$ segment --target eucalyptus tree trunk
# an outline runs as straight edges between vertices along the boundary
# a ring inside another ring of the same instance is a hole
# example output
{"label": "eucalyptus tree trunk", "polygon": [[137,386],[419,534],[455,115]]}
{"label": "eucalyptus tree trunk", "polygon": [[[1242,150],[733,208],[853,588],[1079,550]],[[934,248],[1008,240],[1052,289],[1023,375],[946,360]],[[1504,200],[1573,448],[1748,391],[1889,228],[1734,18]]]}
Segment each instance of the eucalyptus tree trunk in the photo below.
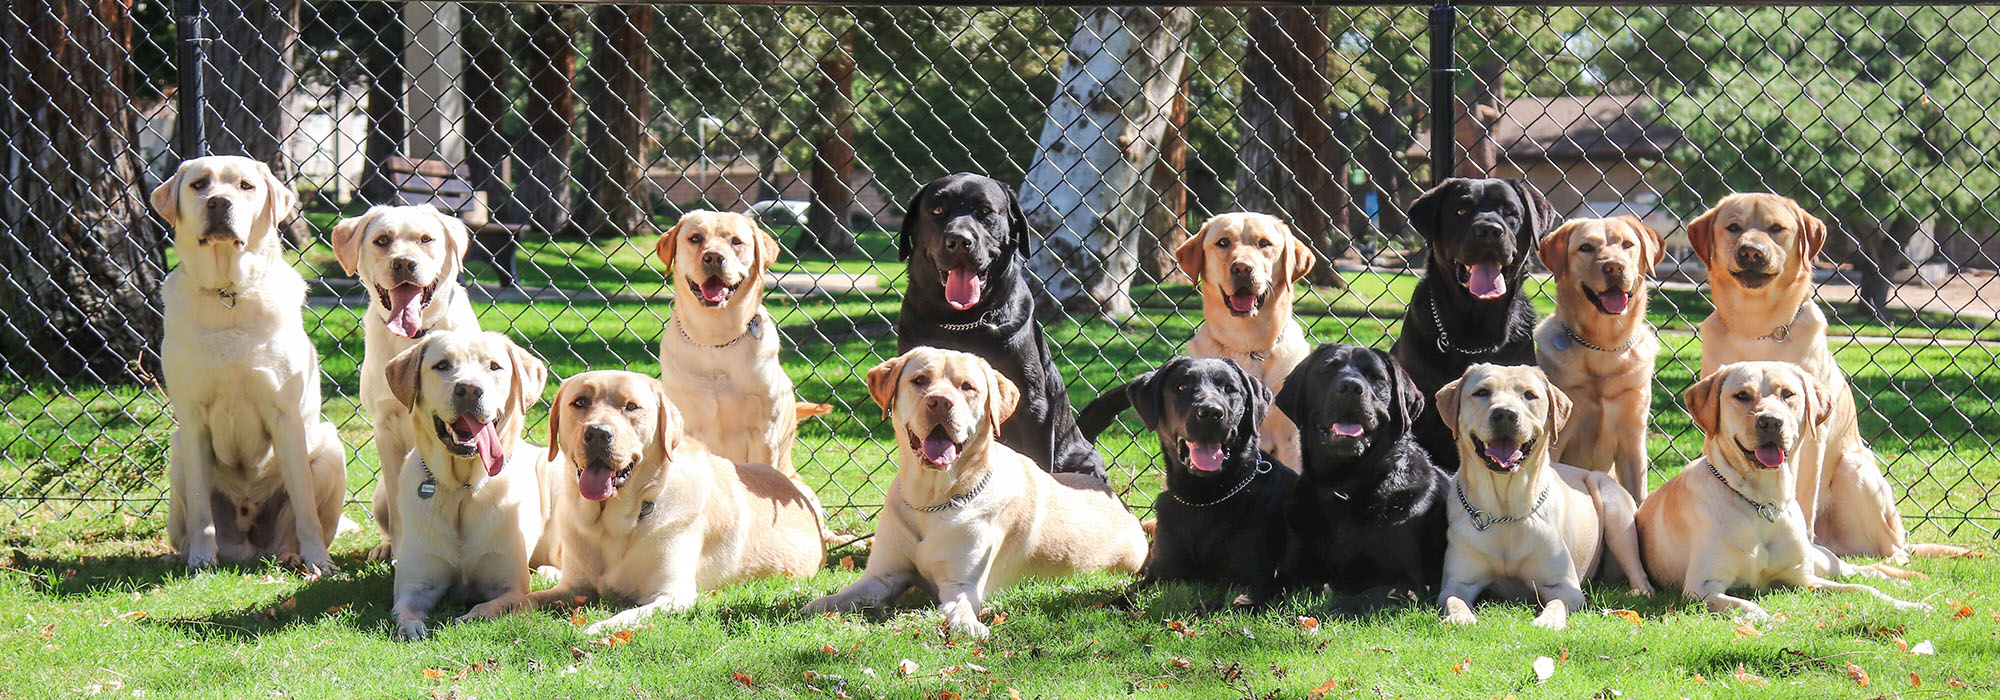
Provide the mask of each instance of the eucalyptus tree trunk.
{"label": "eucalyptus tree trunk", "polygon": [[[282,182],[293,183],[298,170],[284,147],[298,128],[298,117],[291,103],[297,80],[293,62],[300,19],[300,0],[227,0],[224,6],[207,14],[215,27],[216,40],[208,43],[208,64],[217,75],[208,92],[210,109],[205,122],[210,152],[219,155],[243,155],[266,163]],[[303,217],[295,217],[285,224],[284,232],[295,244],[303,245],[311,233]]]}
{"label": "eucalyptus tree trunk", "polygon": [[527,41],[518,61],[529,68],[523,111],[526,132],[517,151],[527,173],[517,184],[514,195],[528,211],[534,228],[545,233],[560,233],[570,229],[574,203],[571,188],[571,160],[577,141],[573,131],[576,104],[574,83],[578,53],[575,41],[581,11],[570,6],[546,5],[529,14]]}
{"label": "eucalyptus tree trunk", "polygon": [[1346,149],[1334,135],[1328,113],[1331,88],[1325,69],[1329,41],[1324,8],[1253,8],[1246,18],[1248,41],[1244,60],[1243,125],[1238,149],[1237,208],[1281,217],[1316,249],[1320,262],[1308,279],[1315,285],[1345,287],[1332,262],[1349,247],[1346,230],[1352,207],[1345,180],[1348,159]]}
{"label": "eucalyptus tree trunk", "polygon": [[589,74],[584,86],[589,120],[585,141],[586,151],[580,170],[586,195],[575,215],[575,226],[586,236],[632,236],[648,231],[652,185],[647,181],[646,124],[653,104],[648,86],[655,62],[646,42],[656,22],[657,10],[649,6],[602,6],[596,10],[592,21],[598,38],[589,58]]}
{"label": "eucalyptus tree trunk", "polygon": [[810,176],[812,194],[806,229],[801,235],[796,250],[817,252],[832,256],[848,254],[858,250],[849,222],[855,199],[852,183],[855,157],[854,138],[854,98],[855,63],[853,58],[854,28],[849,26],[818,61],[821,94],[818,113],[823,121],[816,134]]}

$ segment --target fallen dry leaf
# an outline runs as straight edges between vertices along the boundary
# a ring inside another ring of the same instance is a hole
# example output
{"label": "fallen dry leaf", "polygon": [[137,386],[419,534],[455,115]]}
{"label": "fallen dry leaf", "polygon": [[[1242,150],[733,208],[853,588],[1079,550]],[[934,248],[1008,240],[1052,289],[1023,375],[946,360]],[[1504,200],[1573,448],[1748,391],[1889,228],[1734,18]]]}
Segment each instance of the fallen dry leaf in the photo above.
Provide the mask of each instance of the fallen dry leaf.
{"label": "fallen dry leaf", "polygon": [[961,696],[953,691],[947,690],[939,690],[935,695],[931,696],[937,700],[961,700]]}
{"label": "fallen dry leaf", "polygon": [[845,571],[853,571],[855,566],[854,560],[852,555],[848,555],[842,557],[839,561],[840,570]]}
{"label": "fallen dry leaf", "polygon": [[1924,640],[1909,648],[1909,653],[1913,655],[1934,655],[1936,651],[1934,644],[1929,640]]}
{"label": "fallen dry leaf", "polygon": [[1921,686],[1922,682],[1920,675],[1915,672],[1910,672],[1909,676],[1910,688],[1917,688]]}
{"label": "fallen dry leaf", "polygon": [[1706,685],[1707,682],[1703,674],[1697,673],[1693,675],[1691,681],[1698,685]]}
{"label": "fallen dry leaf", "polygon": [[1325,682],[1311,691],[1310,696],[1313,700],[1319,700],[1324,697],[1336,688],[1338,682],[1337,679],[1330,679]]}
{"label": "fallen dry leaf", "polygon": [[1301,629],[1309,634],[1318,634],[1320,630],[1320,622],[1316,617],[1302,616],[1298,616],[1295,621]]}
{"label": "fallen dry leaf", "polygon": [[1532,664],[1533,671],[1538,682],[1545,682],[1553,676],[1555,663],[1554,659],[1544,656],[1536,658]]}
{"label": "fallen dry leaf", "polygon": [[572,609],[572,615],[569,623],[576,627],[582,627],[588,625],[588,620],[580,608]]}
{"label": "fallen dry leaf", "polygon": [[1612,609],[1604,611],[1604,614],[1619,617],[1634,626],[1640,626],[1644,623],[1641,616],[1637,611],[1626,609]]}
{"label": "fallen dry leaf", "polygon": [[1007,614],[1003,612],[993,614],[989,622],[989,626],[996,626],[1005,623],[1008,618]]}
{"label": "fallen dry leaf", "polygon": [[1168,660],[1167,665],[1174,668],[1187,669],[1191,667],[1192,663],[1191,659],[1183,657],[1173,657]]}
{"label": "fallen dry leaf", "polygon": [[897,668],[899,674],[906,676],[912,675],[918,671],[920,667],[917,663],[907,658],[898,661]]}
{"label": "fallen dry leaf", "polygon": [[448,670],[439,668],[426,668],[422,670],[424,678],[428,681],[436,681],[446,677]]}
{"label": "fallen dry leaf", "polygon": [[1971,617],[1975,611],[1970,605],[1963,605],[1953,614],[1953,619],[1962,619]]}
{"label": "fallen dry leaf", "polygon": [[1947,681],[1947,685],[1954,688],[1964,688],[1968,686],[1965,683],[1958,679],[1954,678]]}
{"label": "fallen dry leaf", "polygon": [[839,653],[839,650],[830,644],[823,644],[821,651],[827,654],[834,655]]}
{"label": "fallen dry leaf", "polygon": [[1847,675],[1859,686],[1866,687],[1871,685],[1871,679],[1868,673],[1856,664],[1849,662],[1846,667]]}
{"label": "fallen dry leaf", "polygon": [[1747,623],[1742,623],[1735,626],[1735,632],[1738,639],[1761,637],[1763,633]]}
{"label": "fallen dry leaf", "polygon": [[42,628],[41,629],[41,638],[45,640],[52,638],[52,636],[58,623],[52,622]]}
{"label": "fallen dry leaf", "polygon": [[1193,630],[1183,623],[1177,620],[1167,620],[1166,625],[1169,630],[1185,638],[1191,638],[1196,636]]}
{"label": "fallen dry leaf", "polygon": [[1741,663],[1734,674],[1734,678],[1740,683],[1759,686],[1768,686],[1768,681],[1760,676],[1748,672]]}
{"label": "fallen dry leaf", "polygon": [[1021,696],[1018,690],[1010,687],[1007,690],[1009,700],[1021,700]]}
{"label": "fallen dry leaf", "polygon": [[732,680],[740,686],[747,688],[754,688],[755,685],[751,676],[745,673],[738,671],[732,671],[730,675]]}
{"label": "fallen dry leaf", "polygon": [[136,621],[147,617],[148,613],[144,611],[138,611],[136,610],[117,616],[121,619],[131,621]]}
{"label": "fallen dry leaf", "polygon": [[1569,660],[1571,655],[1569,650],[1565,647],[1560,649],[1558,656],[1556,657],[1558,662],[1565,663]]}
{"label": "fallen dry leaf", "polygon": [[1457,674],[1461,674],[1470,667],[1472,661],[1471,657],[1466,657],[1450,668],[1452,673]]}
{"label": "fallen dry leaf", "polygon": [[1901,636],[1892,636],[1891,641],[1898,647],[1900,651],[1907,653],[1911,647]]}

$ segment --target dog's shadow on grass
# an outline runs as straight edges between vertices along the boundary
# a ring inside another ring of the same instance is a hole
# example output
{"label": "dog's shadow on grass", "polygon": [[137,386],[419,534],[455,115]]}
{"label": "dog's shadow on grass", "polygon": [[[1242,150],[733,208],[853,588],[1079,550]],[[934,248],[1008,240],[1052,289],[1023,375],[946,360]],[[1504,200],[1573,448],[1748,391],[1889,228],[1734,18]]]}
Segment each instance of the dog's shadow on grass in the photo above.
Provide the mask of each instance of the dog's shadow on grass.
{"label": "dog's shadow on grass", "polygon": [[[295,588],[274,588],[269,594],[257,595],[254,602],[240,603],[204,614],[150,619],[147,623],[163,625],[189,634],[222,636],[239,641],[253,641],[267,634],[280,633],[295,627],[314,624],[328,618],[341,618],[344,626],[364,632],[392,630],[390,621],[393,568],[386,563],[357,559],[337,562],[343,567],[341,573],[302,583]],[[246,565],[240,568],[247,574],[270,573],[268,568]],[[452,606],[448,602],[439,612],[449,611]]]}

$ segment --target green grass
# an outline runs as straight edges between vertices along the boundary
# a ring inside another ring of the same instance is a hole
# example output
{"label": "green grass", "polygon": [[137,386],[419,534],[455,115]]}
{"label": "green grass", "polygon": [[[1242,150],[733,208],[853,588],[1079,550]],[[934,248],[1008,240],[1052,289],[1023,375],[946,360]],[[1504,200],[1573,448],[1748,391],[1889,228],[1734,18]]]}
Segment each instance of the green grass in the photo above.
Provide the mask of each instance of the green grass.
{"label": "green grass", "polygon": [[[370,527],[337,543],[345,573],[313,584],[260,565],[189,575],[154,557],[165,552],[159,503],[171,423],[157,388],[0,383],[0,494],[19,517],[6,542],[13,552],[0,583],[0,698],[68,696],[117,681],[150,697],[451,697],[633,697],[815,696],[804,674],[830,698],[837,682],[853,697],[1006,697],[1010,687],[1027,697],[1299,697],[1334,679],[1331,697],[1591,697],[1610,687],[1630,697],[1725,696],[1870,697],[1903,689],[1916,671],[1927,690],[1991,694],[2000,682],[2000,619],[1992,616],[2000,575],[1982,561],[1919,562],[1935,579],[1888,587],[1946,610],[1902,615],[1856,597],[1774,592],[1763,601],[1789,616],[1756,638],[1738,639],[1732,621],[1699,613],[1672,596],[1635,601],[1614,590],[1594,591],[1592,604],[1640,610],[1642,628],[1587,612],[1562,636],[1532,630],[1526,606],[1487,606],[1476,630],[1443,630],[1426,606],[1360,619],[1333,619],[1315,596],[1286,601],[1265,615],[1194,616],[1192,589],[1141,593],[1133,610],[1114,603],[1126,581],[1109,576],[1030,584],[995,601],[1008,618],[988,644],[951,643],[937,635],[938,616],[919,605],[882,623],[797,618],[791,611],[855,577],[835,567],[806,582],[766,582],[713,594],[694,613],[658,618],[629,645],[595,648],[559,614],[536,614],[488,624],[442,626],[437,640],[410,646],[387,642],[390,569],[357,558],[377,540]],[[1840,307],[1835,333],[1899,339],[1835,344],[1863,406],[1862,426],[1899,489],[1913,540],[1990,546],[1998,513],[1989,494],[2000,482],[1991,440],[2000,430],[1988,397],[2000,395],[1993,345],[1937,346],[1931,337],[1994,340],[1992,322],[1922,314],[1882,327]],[[770,305],[789,343],[783,361],[804,399],[838,407],[801,427],[800,468],[834,512],[835,529],[865,534],[890,472],[888,436],[861,382],[861,372],[893,353],[901,264],[784,260],[778,269],[879,271],[891,289]],[[503,303],[478,306],[483,325],[509,333],[549,361],[556,378],[594,367],[656,373],[664,303],[615,302],[603,304]],[[1123,325],[1054,323],[1047,330],[1078,405],[1180,351],[1200,314],[1188,286],[1135,289],[1143,313]],[[650,240],[527,242],[524,284],[648,296],[662,287]],[[358,309],[310,307],[307,320],[324,362],[325,415],[342,429],[353,496],[365,500],[376,469],[367,422],[355,404],[361,348]],[[1313,291],[1299,305],[1312,338],[1389,347],[1414,276],[1354,274],[1350,291]],[[1654,399],[1655,481],[1675,472],[1700,445],[1677,397],[1699,365],[1699,340],[1669,332]],[[1129,504],[1143,508],[1160,489],[1154,438],[1115,426],[1099,443]],[[1709,311],[1703,295],[1669,290],[1656,294],[1652,322],[1669,331],[1685,330]],[[1938,646],[1935,656],[1903,655],[1880,629]],[[1532,681],[1531,660],[1571,652],[1546,685]],[[323,245],[299,257],[302,270],[339,275]],[[1730,678],[1739,663],[1772,683],[1754,692]],[[876,257],[894,260],[893,241],[876,233],[862,238]],[[1874,687],[1857,688],[1843,670],[1850,660],[1874,675]],[[1302,632],[1297,615],[1326,619],[1319,635]],[[1195,637],[1170,632],[1167,619],[1189,621]],[[1970,601],[1975,614],[1953,621],[1957,601]],[[894,669],[903,657],[920,666],[909,678]],[[448,669],[445,680],[426,680],[424,668]],[[1550,303],[1537,282],[1529,285],[1545,312]],[[476,662],[483,670],[449,680]],[[1976,689],[1950,689],[1954,677]]]}

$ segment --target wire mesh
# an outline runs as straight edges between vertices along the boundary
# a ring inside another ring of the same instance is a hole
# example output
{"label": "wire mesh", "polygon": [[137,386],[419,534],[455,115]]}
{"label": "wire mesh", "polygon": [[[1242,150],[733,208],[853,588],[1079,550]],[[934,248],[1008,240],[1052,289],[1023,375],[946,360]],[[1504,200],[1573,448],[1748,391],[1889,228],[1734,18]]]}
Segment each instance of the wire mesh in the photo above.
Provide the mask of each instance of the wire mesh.
{"label": "wire mesh", "polygon": [[[171,172],[181,81],[174,40],[204,21],[203,139],[212,151],[268,161],[304,195],[289,256],[312,285],[307,322],[322,358],[325,411],[348,445],[351,495],[364,503],[377,473],[367,417],[357,404],[365,295],[322,242],[336,220],[395,198],[391,160],[439,161],[478,195],[468,217],[489,221],[474,258],[468,277],[484,328],[504,331],[550,362],[555,377],[607,366],[651,373],[672,293],[650,255],[654,239],[689,209],[753,211],[784,243],[768,298],[801,399],[837,408],[802,425],[795,460],[840,525],[858,528],[879,508],[893,449],[859,376],[892,353],[904,269],[893,241],[906,199],[931,177],[969,169],[1018,184],[1037,229],[1035,269],[1049,271],[1048,334],[1077,404],[1177,353],[1201,319],[1197,295],[1175,268],[1171,250],[1211,214],[1247,208],[1283,216],[1331,262],[1311,276],[1296,312],[1310,339],[1389,347],[1424,256],[1402,213],[1435,175],[1431,127],[1448,107],[1451,174],[1527,178],[1567,217],[1640,215],[1676,246],[1653,289],[1653,320],[1666,340],[1654,391],[1650,446],[1656,479],[1675,473],[1700,447],[1678,397],[1699,370],[1700,343],[1691,330],[1711,309],[1680,225],[1728,191],[1770,191],[1796,198],[1838,232],[1817,276],[1836,354],[1853,380],[1864,425],[1913,531],[1994,533],[1994,353],[2000,289],[1993,287],[1998,79],[1985,67],[2000,57],[1994,6],[1458,6],[1450,66],[1429,62],[1431,5],[1308,8],[662,5],[206,0],[201,19],[178,18],[156,0],[108,15],[104,3],[56,0],[0,12],[7,35],[0,339],[3,355],[0,499],[22,516],[151,515],[162,504],[171,416],[150,373],[158,355],[120,337],[157,338],[157,284],[170,260],[140,195]],[[1160,488],[1155,441],[1126,424],[1101,441],[1117,486],[1142,508]],[[1437,70],[1451,71],[1449,95],[1432,94]]]}

